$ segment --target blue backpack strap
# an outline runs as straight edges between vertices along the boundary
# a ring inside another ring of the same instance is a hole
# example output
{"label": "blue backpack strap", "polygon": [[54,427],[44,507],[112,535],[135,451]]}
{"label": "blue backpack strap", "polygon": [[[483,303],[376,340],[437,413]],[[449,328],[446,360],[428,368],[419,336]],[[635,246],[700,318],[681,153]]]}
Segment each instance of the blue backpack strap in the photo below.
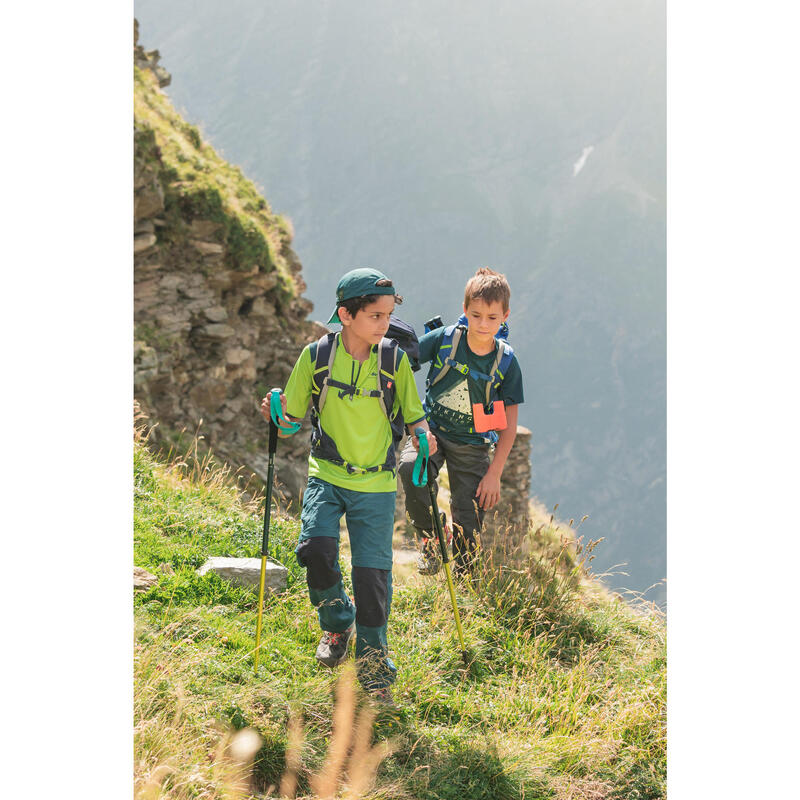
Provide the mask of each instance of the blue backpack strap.
{"label": "blue backpack strap", "polygon": [[488,408],[493,397],[497,392],[504,379],[513,358],[513,349],[509,343],[502,339],[497,339],[497,345],[498,353],[486,384],[486,407]]}
{"label": "blue backpack strap", "polygon": [[446,327],[438,350],[435,357],[432,361],[427,380],[427,386],[432,386],[441,380],[452,366],[465,375],[466,366],[458,364],[452,357],[456,351],[461,338],[466,329],[464,325],[457,323],[457,324]]}

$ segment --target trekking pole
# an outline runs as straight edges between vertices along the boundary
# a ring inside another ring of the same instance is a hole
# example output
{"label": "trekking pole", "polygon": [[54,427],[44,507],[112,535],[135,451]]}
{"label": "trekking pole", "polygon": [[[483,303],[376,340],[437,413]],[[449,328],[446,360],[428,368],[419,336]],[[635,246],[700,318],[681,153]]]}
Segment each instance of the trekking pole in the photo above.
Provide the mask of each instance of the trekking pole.
{"label": "trekking pole", "polygon": [[299,429],[300,425],[286,420],[287,426],[280,425],[279,420],[285,420],[282,411],[280,397],[281,389],[273,389],[270,394],[270,410],[268,451],[269,455],[261,556],[259,594],[254,668],[257,672],[258,665],[262,624],[263,603],[265,583],[266,565],[268,554],[270,519],[274,472],[274,458],[277,447],[278,429],[293,433]]}
{"label": "trekking pole", "polygon": [[440,515],[439,515],[433,476],[428,477],[429,446],[428,447],[427,432],[420,426],[415,430],[419,443],[419,449],[412,476],[412,482],[417,486],[422,486],[427,484],[430,496],[431,512],[434,525],[439,543],[449,591],[451,599],[458,636],[461,647],[462,658],[466,666],[470,666],[464,642],[463,633],[450,566],[450,561]]}

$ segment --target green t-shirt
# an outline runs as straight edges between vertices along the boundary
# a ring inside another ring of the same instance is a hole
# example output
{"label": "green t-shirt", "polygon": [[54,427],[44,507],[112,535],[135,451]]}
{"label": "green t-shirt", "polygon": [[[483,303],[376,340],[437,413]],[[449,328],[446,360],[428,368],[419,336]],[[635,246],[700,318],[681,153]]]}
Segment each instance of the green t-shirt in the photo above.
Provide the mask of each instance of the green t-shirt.
{"label": "green t-shirt", "polygon": [[[449,439],[458,443],[473,444],[485,444],[488,440],[487,434],[475,433],[472,407],[474,403],[484,403],[486,382],[463,374],[451,368],[436,385],[427,389],[425,403],[430,426],[433,431],[439,430]],[[497,394],[497,398],[503,401],[506,407],[524,403],[521,369],[514,354]],[[466,331],[461,337],[454,359],[461,364],[465,364],[471,369],[488,375],[497,356],[496,348],[486,355],[477,355],[468,347]],[[420,364],[434,360],[439,350],[445,331],[445,327],[439,327],[424,335],[419,342]]]}
{"label": "green t-shirt", "polygon": [[[392,441],[391,427],[377,399],[355,395],[340,396],[337,388],[329,387],[325,403],[320,416],[320,423],[325,432],[333,439],[341,456],[345,461],[358,467],[367,468],[383,464]],[[397,489],[396,476],[389,471],[355,474],[348,473],[345,468],[326,460],[314,457],[313,452],[309,458],[309,476],[314,476],[340,487],[361,492],[391,492]],[[374,345],[368,358],[362,363],[352,358],[343,345],[341,334],[337,334],[337,346],[330,378],[366,390],[379,390],[378,373],[378,348]],[[312,379],[314,366],[309,345],[304,348],[286,384],[287,413],[297,419],[305,416],[312,394]],[[408,426],[425,418],[408,358],[401,350],[395,377],[395,397],[393,411],[400,409]]]}

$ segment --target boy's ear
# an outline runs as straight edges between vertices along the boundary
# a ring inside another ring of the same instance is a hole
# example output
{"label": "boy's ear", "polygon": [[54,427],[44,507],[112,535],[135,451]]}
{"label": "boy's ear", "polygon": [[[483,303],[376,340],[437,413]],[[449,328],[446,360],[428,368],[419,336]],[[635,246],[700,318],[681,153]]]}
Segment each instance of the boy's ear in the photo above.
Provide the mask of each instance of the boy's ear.
{"label": "boy's ear", "polygon": [[509,309],[505,311],[503,318],[503,322],[506,322],[510,314],[510,309]]}
{"label": "boy's ear", "polygon": [[343,306],[339,306],[338,311],[338,315],[340,320],[343,325],[348,325],[352,323],[353,319],[348,310]]}

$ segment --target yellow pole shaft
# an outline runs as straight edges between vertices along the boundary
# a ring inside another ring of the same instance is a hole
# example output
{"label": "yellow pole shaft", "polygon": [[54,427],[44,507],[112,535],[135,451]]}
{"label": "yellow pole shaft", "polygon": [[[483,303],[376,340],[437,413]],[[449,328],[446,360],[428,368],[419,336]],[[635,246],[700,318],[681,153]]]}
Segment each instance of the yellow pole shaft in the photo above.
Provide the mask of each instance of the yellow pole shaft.
{"label": "yellow pole shaft", "polygon": [[267,557],[263,555],[261,559],[260,579],[259,594],[257,624],[256,640],[256,644],[254,662],[254,670],[257,671],[258,667],[260,645],[262,625],[263,602],[265,582],[265,573]]}
{"label": "yellow pole shaft", "polygon": [[444,561],[444,564],[448,587],[451,598],[454,614],[459,640],[461,647],[462,653],[466,652],[459,612],[456,600],[454,585],[450,569],[449,561]]}

